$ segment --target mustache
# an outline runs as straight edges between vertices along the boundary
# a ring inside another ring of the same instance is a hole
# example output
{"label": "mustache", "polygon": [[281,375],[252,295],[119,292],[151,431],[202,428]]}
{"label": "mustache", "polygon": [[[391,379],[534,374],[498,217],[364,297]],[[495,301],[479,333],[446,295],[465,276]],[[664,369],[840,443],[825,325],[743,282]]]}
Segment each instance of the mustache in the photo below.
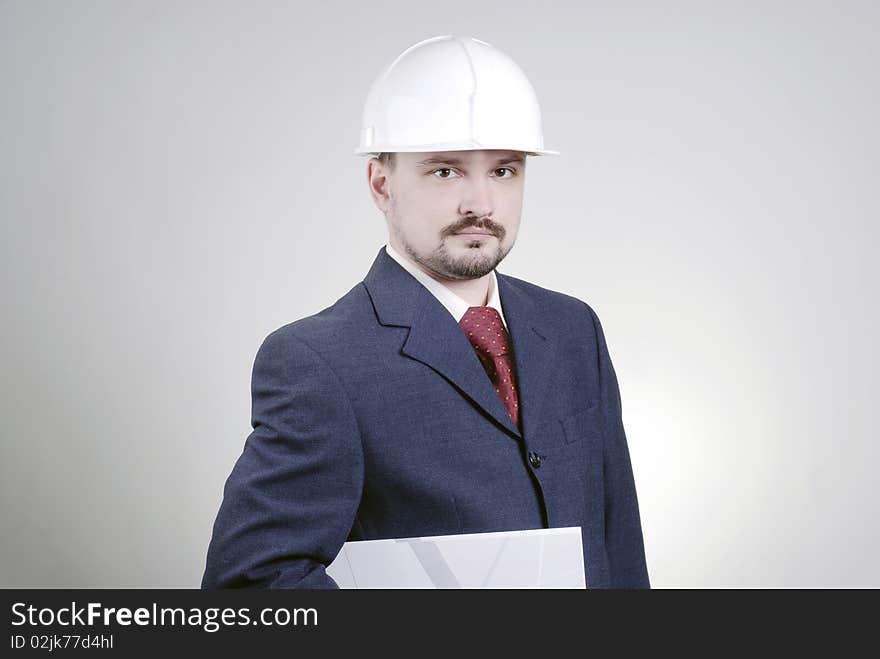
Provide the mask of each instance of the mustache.
{"label": "mustache", "polygon": [[466,218],[452,225],[445,230],[445,235],[450,235],[472,228],[488,231],[497,237],[503,238],[505,231],[503,226],[486,217],[481,220],[474,218]]}

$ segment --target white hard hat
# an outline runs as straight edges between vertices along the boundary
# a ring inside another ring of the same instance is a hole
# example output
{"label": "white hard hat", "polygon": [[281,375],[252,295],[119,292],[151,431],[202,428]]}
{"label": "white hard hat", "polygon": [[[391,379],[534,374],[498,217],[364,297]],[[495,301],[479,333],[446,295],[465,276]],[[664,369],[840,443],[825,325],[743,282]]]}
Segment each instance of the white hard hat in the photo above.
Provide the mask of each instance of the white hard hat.
{"label": "white hard hat", "polygon": [[364,107],[360,143],[354,154],[365,155],[386,152],[410,152],[491,149],[523,151],[535,155],[556,155],[560,152],[544,149],[540,107],[535,90],[522,70],[509,56],[482,40],[454,35],[445,35],[427,39],[410,46],[382,71],[371,87]]}

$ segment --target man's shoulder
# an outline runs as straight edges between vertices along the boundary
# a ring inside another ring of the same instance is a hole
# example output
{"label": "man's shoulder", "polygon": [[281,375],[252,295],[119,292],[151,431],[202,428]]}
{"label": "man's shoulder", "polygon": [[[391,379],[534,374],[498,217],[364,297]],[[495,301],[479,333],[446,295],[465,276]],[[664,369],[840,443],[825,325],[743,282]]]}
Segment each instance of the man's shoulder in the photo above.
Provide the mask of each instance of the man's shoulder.
{"label": "man's shoulder", "polygon": [[555,317],[572,317],[580,319],[586,316],[592,318],[595,314],[591,304],[573,295],[539,285],[517,277],[501,273],[496,273],[501,277],[511,286],[516,289],[541,308],[545,312]]}
{"label": "man's shoulder", "polygon": [[306,350],[322,353],[333,350],[335,345],[343,347],[352,343],[353,336],[369,325],[363,322],[372,309],[362,282],[360,282],[332,304],[313,314],[295,320],[280,326],[268,333],[262,343],[261,350],[276,347],[289,351],[293,349]]}

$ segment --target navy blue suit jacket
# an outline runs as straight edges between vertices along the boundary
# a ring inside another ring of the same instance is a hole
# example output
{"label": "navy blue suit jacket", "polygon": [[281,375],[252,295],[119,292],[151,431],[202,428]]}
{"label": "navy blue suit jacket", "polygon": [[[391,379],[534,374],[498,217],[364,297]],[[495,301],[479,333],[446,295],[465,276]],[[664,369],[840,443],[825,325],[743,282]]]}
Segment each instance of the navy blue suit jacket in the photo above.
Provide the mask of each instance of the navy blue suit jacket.
{"label": "navy blue suit jacket", "polygon": [[254,363],[252,385],[252,430],[227,482],[208,551],[202,587],[337,588],[325,570],[345,541],[572,526],[581,526],[587,587],[649,588],[637,497],[622,419],[618,384],[598,317],[587,303],[496,271],[499,293],[513,348],[523,431],[511,421],[468,339],[448,310],[420,283],[381,248],[366,278],[327,309],[274,330],[262,343]]}

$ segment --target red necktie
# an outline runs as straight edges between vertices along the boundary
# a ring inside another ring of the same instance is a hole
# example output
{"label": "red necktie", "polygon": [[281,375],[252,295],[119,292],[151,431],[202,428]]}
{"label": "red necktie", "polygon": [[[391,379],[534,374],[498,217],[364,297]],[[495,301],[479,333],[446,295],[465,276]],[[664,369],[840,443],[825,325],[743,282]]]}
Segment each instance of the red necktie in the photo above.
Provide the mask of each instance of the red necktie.
{"label": "red necktie", "polygon": [[466,312],[459,323],[474,348],[498,395],[514,423],[519,427],[519,412],[514,363],[509,336],[496,309],[486,306],[471,306]]}

